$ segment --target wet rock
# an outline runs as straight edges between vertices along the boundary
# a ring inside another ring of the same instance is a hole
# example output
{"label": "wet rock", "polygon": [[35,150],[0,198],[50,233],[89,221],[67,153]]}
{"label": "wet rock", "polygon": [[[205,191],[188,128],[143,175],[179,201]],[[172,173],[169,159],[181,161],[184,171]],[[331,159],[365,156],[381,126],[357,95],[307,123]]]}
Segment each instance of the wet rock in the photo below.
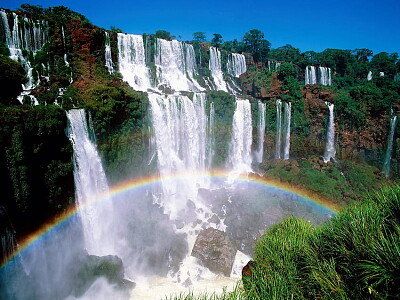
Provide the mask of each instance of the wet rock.
{"label": "wet rock", "polygon": [[110,283],[115,284],[122,290],[126,290],[128,291],[134,288],[136,284],[124,278],[124,269],[122,261],[119,257],[113,255],[103,256],[102,257],[91,255],[83,255],[77,261],[78,268],[75,275],[76,283],[74,286],[74,294],[78,296],[82,295],[92,284],[97,279],[104,276]]}
{"label": "wet rock", "polygon": [[202,264],[213,272],[217,274],[222,274],[226,276],[230,276],[235,257],[237,251],[232,242],[224,232],[217,230],[213,228],[208,228],[208,229],[201,231],[197,238],[191,254],[193,256],[199,259],[202,263]]}
{"label": "wet rock", "polygon": [[208,221],[208,222],[218,224],[220,223],[220,220],[217,215],[214,214]]}

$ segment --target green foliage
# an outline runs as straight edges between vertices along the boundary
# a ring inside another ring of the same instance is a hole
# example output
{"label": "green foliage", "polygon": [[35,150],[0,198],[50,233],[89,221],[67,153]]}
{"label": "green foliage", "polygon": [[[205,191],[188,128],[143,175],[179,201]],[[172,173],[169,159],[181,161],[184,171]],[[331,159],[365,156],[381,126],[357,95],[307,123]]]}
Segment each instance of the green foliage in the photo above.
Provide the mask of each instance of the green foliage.
{"label": "green foliage", "polygon": [[297,70],[295,66],[293,64],[289,63],[284,63],[280,65],[278,69],[278,79],[282,81],[289,77],[296,78],[297,76]]}
{"label": "green foliage", "polygon": [[175,39],[175,36],[172,36],[170,32],[163,30],[157,30],[155,34],[155,37],[158,38],[167,40],[171,41],[169,40]]}
{"label": "green foliage", "polygon": [[193,35],[193,41],[201,43],[205,43],[207,42],[207,38],[206,37],[205,32],[194,32]]}
{"label": "green foliage", "polygon": [[215,33],[213,34],[214,38],[213,36],[211,43],[214,47],[218,47],[219,48],[223,42],[222,35],[217,33]]}
{"label": "green foliage", "polygon": [[252,29],[247,32],[243,37],[243,41],[245,45],[244,51],[246,51],[252,53],[253,57],[253,59],[257,62],[265,62],[269,51],[270,49],[270,42],[264,39],[264,33],[257,29]]}
{"label": "green foliage", "polygon": [[8,88],[3,88],[0,97],[0,103],[8,105],[13,102],[20,93],[21,93],[22,89],[21,85],[26,81],[25,72],[20,64],[20,63],[14,61],[8,57],[0,54],[0,86]]}
{"label": "green foliage", "polygon": [[341,119],[340,126],[342,127],[346,125],[351,128],[358,128],[365,123],[366,113],[366,107],[363,102],[358,101],[354,101],[350,96],[348,92],[344,90],[337,90],[335,98],[335,113]]}
{"label": "green foliage", "polygon": [[400,187],[394,187],[367,199],[342,211],[329,222],[319,228],[315,228],[308,222],[291,218],[285,220],[269,229],[258,242],[255,249],[255,266],[252,270],[254,275],[248,279],[246,291],[249,299],[286,299],[291,298],[308,299],[394,299],[400,296],[399,282],[400,267],[400,241],[399,237],[400,221]]}

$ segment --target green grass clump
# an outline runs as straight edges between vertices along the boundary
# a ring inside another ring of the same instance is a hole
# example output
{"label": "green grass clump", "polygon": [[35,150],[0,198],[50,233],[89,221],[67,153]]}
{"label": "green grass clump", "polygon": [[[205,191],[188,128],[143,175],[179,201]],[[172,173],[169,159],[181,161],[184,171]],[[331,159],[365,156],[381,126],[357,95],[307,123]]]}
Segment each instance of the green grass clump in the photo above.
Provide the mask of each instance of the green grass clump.
{"label": "green grass clump", "polygon": [[399,299],[400,293],[400,187],[392,187],[367,198],[363,201],[344,210],[320,227],[316,228],[304,220],[299,220],[292,217],[285,220],[271,228],[257,243],[254,258],[257,266],[253,268],[253,275],[245,281],[245,286],[248,299]]}

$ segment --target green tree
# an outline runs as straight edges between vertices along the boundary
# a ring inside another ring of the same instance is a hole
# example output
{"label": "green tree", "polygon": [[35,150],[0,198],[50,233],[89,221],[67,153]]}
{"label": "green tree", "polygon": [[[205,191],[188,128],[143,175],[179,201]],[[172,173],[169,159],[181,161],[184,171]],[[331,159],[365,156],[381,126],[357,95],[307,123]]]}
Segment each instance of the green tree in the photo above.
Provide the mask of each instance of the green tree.
{"label": "green tree", "polygon": [[374,55],[371,61],[371,67],[377,72],[384,72],[386,76],[387,75],[391,75],[393,76],[396,72],[396,63],[398,63],[398,53],[394,53],[390,54],[386,52],[381,52],[375,55]]}
{"label": "green tree", "polygon": [[302,60],[303,60],[303,56],[301,54],[299,49],[292,46],[292,45],[288,44],[286,45],[275,49],[271,49],[268,56],[269,58],[277,60],[291,62],[297,64]]}
{"label": "green tree", "polygon": [[264,33],[257,29],[253,29],[249,31],[243,36],[243,41],[245,45],[245,51],[248,51],[252,53],[253,57],[253,59],[257,62],[264,62],[268,54],[270,47],[270,42],[264,39]]}
{"label": "green tree", "polygon": [[193,41],[196,41],[200,43],[206,43],[207,39],[206,38],[205,32],[194,32],[193,35]]}
{"label": "green tree", "polygon": [[172,36],[170,32],[163,30],[157,30],[155,34],[155,37],[158,38],[168,40],[170,41],[176,37],[174,36]]}
{"label": "green tree", "polygon": [[289,77],[296,78],[297,74],[297,72],[296,68],[293,64],[289,63],[284,63],[280,65],[278,69],[278,79],[282,81]]}
{"label": "green tree", "polygon": [[327,49],[320,53],[320,64],[324,65],[333,69],[343,77],[346,73],[351,73],[352,65],[355,61],[354,57],[350,50],[332,49]]}
{"label": "green tree", "polygon": [[22,91],[22,85],[26,80],[25,73],[20,63],[15,61],[8,57],[0,54],[0,86],[3,87],[0,96],[0,103],[7,104],[17,103],[15,99]]}
{"label": "green tree", "polygon": [[36,18],[37,18],[43,15],[44,14],[44,10],[42,6],[40,5],[33,5],[26,3],[20,5],[20,9],[24,10],[27,13],[31,15],[31,17]]}
{"label": "green tree", "polygon": [[222,44],[223,42],[222,35],[217,33],[214,33],[213,36],[214,36],[211,42],[214,47],[218,47],[219,48]]}

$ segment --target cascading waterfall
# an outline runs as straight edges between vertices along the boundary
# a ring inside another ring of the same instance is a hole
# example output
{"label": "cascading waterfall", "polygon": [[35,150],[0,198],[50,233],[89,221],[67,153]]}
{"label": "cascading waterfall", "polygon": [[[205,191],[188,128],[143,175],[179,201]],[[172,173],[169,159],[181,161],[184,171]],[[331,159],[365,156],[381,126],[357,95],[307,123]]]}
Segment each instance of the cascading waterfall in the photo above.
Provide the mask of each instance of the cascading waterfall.
{"label": "cascading waterfall", "polygon": [[265,127],[265,121],[266,105],[267,104],[260,101],[258,101],[258,113],[257,134],[257,142],[256,159],[257,163],[262,163],[263,159],[264,149]]}
{"label": "cascading waterfall", "polygon": [[203,90],[203,89],[193,77],[197,71],[197,67],[195,59],[193,46],[181,42],[176,40],[169,41],[162,39],[156,39],[156,45],[155,62],[157,69],[157,81],[159,86],[167,87],[176,91],[193,91],[197,92]]}
{"label": "cascading waterfall", "polygon": [[383,165],[383,169],[382,171],[386,178],[389,178],[390,176],[391,163],[393,147],[394,137],[397,124],[397,116],[392,116],[390,120],[390,130],[388,138],[388,142],[385,156]]}
{"label": "cascading waterfall", "polygon": [[281,63],[281,62],[276,61],[272,60],[268,60],[268,71],[271,72],[277,72],[279,67],[280,67]]}
{"label": "cascading waterfall", "polygon": [[149,99],[151,110],[151,117],[157,152],[158,166],[162,182],[163,196],[168,199],[160,199],[159,203],[166,208],[166,212],[173,218],[177,217],[181,208],[185,207],[185,204],[188,199],[195,200],[197,193],[197,185],[205,183],[202,175],[198,176],[194,175],[189,178],[181,179],[185,182],[176,181],[172,182],[167,177],[179,173],[190,173],[203,172],[208,171],[210,155],[209,151],[208,120],[205,110],[206,100],[205,93],[194,94],[193,102],[187,96],[177,95],[167,95],[149,94]]}
{"label": "cascading waterfall", "polygon": [[331,68],[323,67],[319,67],[319,72],[320,76],[319,83],[322,85],[331,85],[332,80],[331,79]]}
{"label": "cascading waterfall", "polygon": [[[32,67],[27,55],[22,54],[24,49],[29,52],[33,52],[34,56],[38,50],[39,51],[48,39],[47,32],[47,21],[33,21],[25,17],[21,17],[12,12],[13,20],[12,31],[10,30],[10,26],[8,22],[7,13],[3,11],[0,11],[3,29],[6,44],[10,52],[10,58],[16,61],[19,61],[25,70],[28,81],[23,86],[23,92],[17,99],[22,103],[25,96],[29,97],[34,103],[36,105],[38,104],[37,100],[29,93],[35,88],[38,83],[34,80]],[[21,18],[23,22],[19,22]]]}
{"label": "cascading waterfall", "polygon": [[111,45],[109,33],[106,30],[105,33],[105,66],[107,67],[108,71],[110,74],[114,73],[114,69],[111,52]]}
{"label": "cascading waterfall", "polygon": [[282,156],[285,160],[289,159],[290,145],[290,136],[291,116],[291,103],[289,102],[290,103],[285,102],[284,105],[284,121],[284,139],[283,156]]}
{"label": "cascading waterfall", "polygon": [[275,159],[280,159],[281,157],[281,144],[282,124],[282,103],[280,99],[277,99],[276,102],[276,129],[275,148]]}
{"label": "cascading waterfall", "polygon": [[103,194],[107,193],[109,188],[103,166],[95,145],[90,139],[85,113],[84,109],[73,109],[67,112],[67,116],[69,121],[69,137],[73,146],[74,154],[73,158],[76,202],[80,208],[79,213],[82,223],[86,249],[89,254],[100,255],[115,254],[113,238],[113,207],[111,201],[105,201],[100,205],[95,201]]}
{"label": "cascading waterfall", "polygon": [[146,91],[152,88],[151,80],[150,71],[146,64],[145,50],[142,35],[138,35],[118,33],[118,63],[119,71],[122,75],[123,79],[135,90],[142,91]]}
{"label": "cascading waterfall", "polygon": [[325,152],[323,159],[325,163],[326,163],[332,159],[330,158],[335,158],[336,151],[335,146],[335,140],[334,109],[334,105],[333,103],[325,102],[329,109],[329,121],[327,133],[326,149]]}
{"label": "cascading waterfall", "polygon": [[245,73],[247,69],[246,64],[245,56],[243,54],[233,53],[228,56],[227,67],[227,73],[235,77],[239,77],[241,74]]}
{"label": "cascading waterfall", "polygon": [[373,76],[372,71],[369,71],[367,76],[367,80],[369,81],[372,80]]}
{"label": "cascading waterfall", "polygon": [[385,76],[385,73],[383,72],[379,72],[379,76],[381,77]]}
{"label": "cascading waterfall", "polygon": [[314,84],[318,83],[317,82],[317,79],[315,66],[307,66],[305,72],[305,85]]}
{"label": "cascading waterfall", "polygon": [[222,90],[226,92],[228,91],[227,85],[223,77],[223,73],[221,67],[221,55],[219,49],[218,49],[214,47],[210,47],[210,55],[209,68],[213,77],[216,90]]}
{"label": "cascading waterfall", "polygon": [[236,108],[233,116],[232,135],[229,152],[229,164],[233,171],[236,172],[243,173],[251,171],[251,163],[252,161],[251,156],[252,134],[252,128],[251,105],[248,99],[242,99],[238,98],[236,101]]}

